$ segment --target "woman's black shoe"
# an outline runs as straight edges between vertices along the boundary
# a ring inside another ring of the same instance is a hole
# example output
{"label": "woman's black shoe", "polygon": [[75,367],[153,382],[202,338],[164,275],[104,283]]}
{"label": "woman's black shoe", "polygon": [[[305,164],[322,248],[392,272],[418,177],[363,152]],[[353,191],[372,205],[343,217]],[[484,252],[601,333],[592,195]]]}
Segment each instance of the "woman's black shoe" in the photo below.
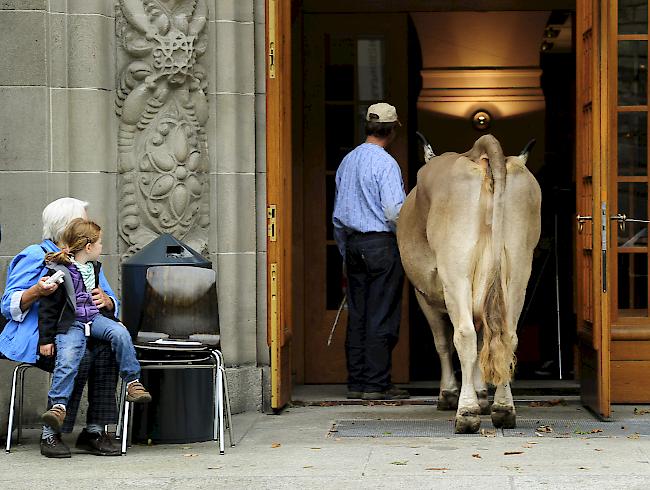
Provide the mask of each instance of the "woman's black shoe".
{"label": "woman's black shoe", "polygon": [[56,434],[43,439],[41,439],[40,446],[41,455],[51,458],[71,458],[71,453],[69,449],[62,440],[60,434]]}
{"label": "woman's black shoe", "polygon": [[114,446],[110,437],[106,432],[96,433],[90,433],[84,428],[77,438],[75,447],[78,449],[90,452],[91,454],[103,456],[118,456],[122,453],[118,447]]}

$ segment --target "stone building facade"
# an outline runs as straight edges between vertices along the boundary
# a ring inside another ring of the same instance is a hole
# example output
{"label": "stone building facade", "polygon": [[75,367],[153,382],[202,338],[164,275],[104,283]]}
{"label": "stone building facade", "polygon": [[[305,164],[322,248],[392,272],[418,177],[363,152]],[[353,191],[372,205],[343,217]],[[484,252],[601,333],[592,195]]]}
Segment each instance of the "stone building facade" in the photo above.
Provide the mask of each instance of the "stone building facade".
{"label": "stone building facade", "polygon": [[[0,0],[0,42],[4,49],[0,62],[0,207],[0,290],[5,284],[7,265],[18,250],[41,239],[41,210],[56,197],[73,196],[90,202],[89,215],[104,228],[104,263],[110,283],[119,289],[121,261],[160,234],[168,231],[208,257],[217,271],[221,330],[234,411],[261,410],[267,400],[269,353],[266,340],[265,107],[264,0]],[[46,402],[46,377],[34,371],[28,378],[29,400],[26,416],[34,421]],[[0,389],[0,435],[6,428],[8,389]],[[0,386],[9,387],[12,364],[0,361]]]}

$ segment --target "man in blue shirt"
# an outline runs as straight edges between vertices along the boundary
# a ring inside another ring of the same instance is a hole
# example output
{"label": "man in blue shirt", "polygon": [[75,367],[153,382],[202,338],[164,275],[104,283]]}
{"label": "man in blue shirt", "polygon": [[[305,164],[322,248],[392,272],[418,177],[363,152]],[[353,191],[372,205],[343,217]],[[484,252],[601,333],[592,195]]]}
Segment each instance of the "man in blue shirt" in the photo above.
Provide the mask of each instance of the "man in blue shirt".
{"label": "man in blue shirt", "polygon": [[391,384],[391,356],[398,339],[401,314],[401,300],[404,274],[395,235],[396,224],[405,195],[401,173],[398,163],[385,149],[394,141],[399,123],[395,107],[384,102],[369,106],[365,125],[366,141],[346,155],[336,173],[336,195],[333,215],[334,235],[346,269],[348,284],[347,294],[349,311],[346,341],[346,354],[348,374],[348,397],[374,400],[409,398],[408,392],[397,388]]}

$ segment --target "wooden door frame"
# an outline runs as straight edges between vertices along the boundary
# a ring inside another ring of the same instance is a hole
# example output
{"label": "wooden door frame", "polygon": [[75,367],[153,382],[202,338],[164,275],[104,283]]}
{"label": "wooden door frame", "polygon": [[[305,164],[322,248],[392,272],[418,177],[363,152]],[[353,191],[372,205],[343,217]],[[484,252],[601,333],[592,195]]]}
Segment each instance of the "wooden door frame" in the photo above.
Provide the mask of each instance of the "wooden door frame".
{"label": "wooden door frame", "polygon": [[267,342],[271,349],[271,408],[280,410],[291,398],[291,346],[293,318],[291,313],[292,237],[292,168],[291,41],[292,0],[266,0],[265,35],[266,47],[266,139],[267,245]]}

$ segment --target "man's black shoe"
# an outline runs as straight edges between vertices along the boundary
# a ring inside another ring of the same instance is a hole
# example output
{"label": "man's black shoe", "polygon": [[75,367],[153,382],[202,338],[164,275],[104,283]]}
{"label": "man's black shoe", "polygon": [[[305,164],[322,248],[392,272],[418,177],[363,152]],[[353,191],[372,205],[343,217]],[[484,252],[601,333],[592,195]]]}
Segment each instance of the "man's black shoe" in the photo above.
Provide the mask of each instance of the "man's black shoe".
{"label": "man's black shoe", "polygon": [[83,450],[95,455],[106,456],[118,456],[122,453],[119,448],[113,445],[111,437],[106,432],[96,433],[90,433],[84,428],[77,438],[75,446],[78,449]]}
{"label": "man's black shoe", "polygon": [[42,455],[51,458],[71,458],[71,453],[69,449],[62,440],[60,434],[56,434],[41,440],[40,445],[40,451]]}
{"label": "man's black shoe", "polygon": [[392,385],[384,391],[378,392],[364,392],[362,396],[362,400],[387,400],[406,399],[410,398],[408,391],[398,388]]}

